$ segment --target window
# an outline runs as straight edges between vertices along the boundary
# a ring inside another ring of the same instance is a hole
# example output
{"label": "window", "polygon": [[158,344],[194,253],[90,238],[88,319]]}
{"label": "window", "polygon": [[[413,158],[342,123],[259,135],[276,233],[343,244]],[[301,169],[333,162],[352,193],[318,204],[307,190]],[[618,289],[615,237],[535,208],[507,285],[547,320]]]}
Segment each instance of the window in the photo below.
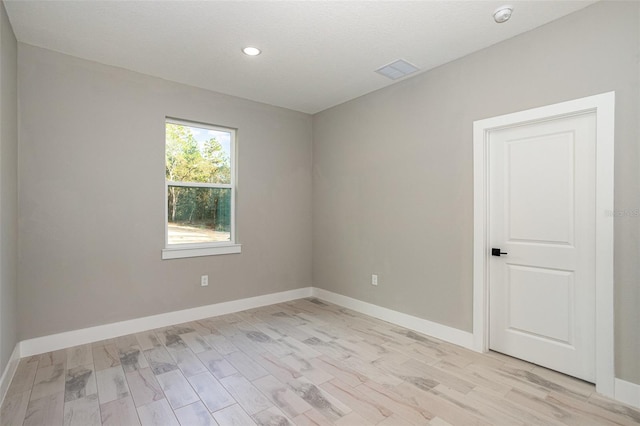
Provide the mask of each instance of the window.
{"label": "window", "polygon": [[235,243],[234,215],[235,189],[235,130],[216,126],[167,118],[165,125],[166,212],[165,217],[165,248],[163,252],[163,259],[167,259],[220,254],[240,253],[240,245]]}

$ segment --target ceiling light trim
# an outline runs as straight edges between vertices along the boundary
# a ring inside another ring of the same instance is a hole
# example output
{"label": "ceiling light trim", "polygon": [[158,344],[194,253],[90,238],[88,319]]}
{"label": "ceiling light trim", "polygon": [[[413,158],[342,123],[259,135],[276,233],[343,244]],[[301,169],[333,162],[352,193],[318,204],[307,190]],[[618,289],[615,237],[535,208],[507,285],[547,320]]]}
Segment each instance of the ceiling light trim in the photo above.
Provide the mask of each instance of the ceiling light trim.
{"label": "ceiling light trim", "polygon": [[261,54],[262,53],[261,49],[258,48],[253,46],[247,46],[242,49],[242,51],[243,53],[248,56],[257,56]]}

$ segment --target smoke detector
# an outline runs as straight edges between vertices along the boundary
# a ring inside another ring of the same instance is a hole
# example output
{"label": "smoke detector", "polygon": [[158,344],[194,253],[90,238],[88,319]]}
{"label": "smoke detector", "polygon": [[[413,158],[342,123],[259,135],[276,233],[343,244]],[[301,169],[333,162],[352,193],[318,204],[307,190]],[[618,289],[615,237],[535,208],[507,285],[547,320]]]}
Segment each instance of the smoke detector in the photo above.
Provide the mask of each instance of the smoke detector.
{"label": "smoke detector", "polygon": [[509,20],[512,14],[513,10],[513,6],[509,5],[505,5],[496,9],[493,14],[493,17],[496,23],[503,23]]}

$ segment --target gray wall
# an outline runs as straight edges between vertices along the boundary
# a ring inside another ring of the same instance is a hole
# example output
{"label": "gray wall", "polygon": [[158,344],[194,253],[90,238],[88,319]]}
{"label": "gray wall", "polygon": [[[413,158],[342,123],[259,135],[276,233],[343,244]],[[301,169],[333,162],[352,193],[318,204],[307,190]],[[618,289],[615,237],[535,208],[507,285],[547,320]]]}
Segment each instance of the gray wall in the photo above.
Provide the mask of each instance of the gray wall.
{"label": "gray wall", "polygon": [[[19,303],[19,338],[23,339],[220,302],[311,286],[311,116],[170,82],[56,53],[19,43],[20,142],[19,153],[20,202]],[[237,210],[237,238],[243,246],[241,254],[161,261],[164,238],[164,116],[169,116],[237,128],[239,159]],[[209,287],[200,287],[200,275],[209,274]]]}
{"label": "gray wall", "polygon": [[17,165],[18,143],[17,120],[17,43],[3,5],[0,1],[0,376],[5,368],[17,341],[16,309],[17,297],[18,211],[18,201],[17,190],[18,184]]}
{"label": "gray wall", "polygon": [[[20,136],[20,231],[18,317],[20,339],[311,285],[316,286],[468,331],[472,328],[472,121],[487,117],[613,90],[617,93],[616,142],[616,209],[640,208],[639,143],[640,128],[639,3],[600,3],[533,31],[408,80],[321,113],[311,116],[197,89],[19,44]],[[166,115],[239,128],[238,234],[243,254],[162,261],[159,254],[163,244],[163,120]],[[618,377],[640,384],[640,293],[639,246],[640,218],[626,216],[615,220],[616,368]],[[15,179],[4,177],[15,169],[15,130],[6,130],[5,91],[5,66],[12,47],[5,48],[6,18],[2,20],[2,231],[12,233],[11,217],[5,221],[5,207],[15,214]],[[12,311],[14,239],[2,240],[2,345],[14,345]],[[210,274],[210,287],[198,287],[201,274]],[[379,274],[380,286],[369,285],[371,273]]]}
{"label": "gray wall", "polygon": [[[472,122],[479,119],[605,92],[616,90],[615,205],[617,209],[640,208],[639,138],[639,32],[640,2],[602,2],[542,27],[400,83],[314,115],[313,176],[313,274],[315,286],[470,332],[472,327],[473,164],[472,159]],[[620,217],[615,223],[616,376],[640,384],[640,325],[639,217]],[[379,273],[379,287],[370,286],[371,273]]]}

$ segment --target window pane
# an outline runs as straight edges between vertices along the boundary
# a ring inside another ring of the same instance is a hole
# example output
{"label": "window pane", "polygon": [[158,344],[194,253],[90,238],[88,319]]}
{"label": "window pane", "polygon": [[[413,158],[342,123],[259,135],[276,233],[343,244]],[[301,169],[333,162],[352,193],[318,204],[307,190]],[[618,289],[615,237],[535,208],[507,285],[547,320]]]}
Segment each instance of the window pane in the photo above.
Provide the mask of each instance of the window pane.
{"label": "window pane", "polygon": [[230,241],[231,221],[231,189],[168,186],[168,244],[178,244],[207,243],[225,241]]}
{"label": "window pane", "polygon": [[182,125],[170,123],[166,123],[166,179],[170,181],[209,183],[222,183],[227,184],[231,183],[231,141],[232,135],[231,131],[216,130],[188,125]]}

